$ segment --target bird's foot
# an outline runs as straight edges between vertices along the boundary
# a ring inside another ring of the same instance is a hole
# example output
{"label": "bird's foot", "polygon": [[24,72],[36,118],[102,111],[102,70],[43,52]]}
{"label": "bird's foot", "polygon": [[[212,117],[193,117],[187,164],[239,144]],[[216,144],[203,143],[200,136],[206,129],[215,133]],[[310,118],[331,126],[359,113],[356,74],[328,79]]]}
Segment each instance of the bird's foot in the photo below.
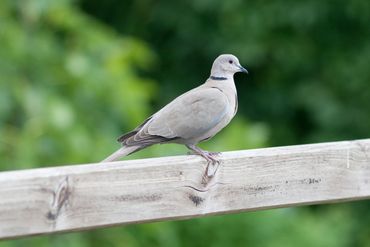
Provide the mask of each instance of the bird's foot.
{"label": "bird's foot", "polygon": [[221,152],[214,152],[204,151],[207,152],[209,155],[213,156],[217,156],[221,155]]}
{"label": "bird's foot", "polygon": [[220,161],[217,156],[218,156],[222,153],[218,152],[211,152],[203,150],[199,148],[194,145],[189,145],[188,148],[195,154],[202,156],[207,162],[206,174],[208,178],[209,178],[213,177],[218,169],[220,162]]}

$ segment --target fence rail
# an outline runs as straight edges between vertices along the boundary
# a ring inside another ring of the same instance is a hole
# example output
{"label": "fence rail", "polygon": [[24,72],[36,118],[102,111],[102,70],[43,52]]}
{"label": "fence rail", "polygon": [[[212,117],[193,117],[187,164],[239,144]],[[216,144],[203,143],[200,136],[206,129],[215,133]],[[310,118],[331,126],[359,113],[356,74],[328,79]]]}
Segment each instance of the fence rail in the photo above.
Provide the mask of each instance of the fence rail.
{"label": "fence rail", "polygon": [[197,217],[205,215],[218,214],[302,205],[366,199],[370,197],[370,139],[359,140],[228,152],[223,153],[221,165],[212,179],[205,179],[206,162],[198,156],[180,156],[105,163],[46,168],[4,172],[0,172],[0,239],[13,238],[25,236],[70,231],[124,224]]}

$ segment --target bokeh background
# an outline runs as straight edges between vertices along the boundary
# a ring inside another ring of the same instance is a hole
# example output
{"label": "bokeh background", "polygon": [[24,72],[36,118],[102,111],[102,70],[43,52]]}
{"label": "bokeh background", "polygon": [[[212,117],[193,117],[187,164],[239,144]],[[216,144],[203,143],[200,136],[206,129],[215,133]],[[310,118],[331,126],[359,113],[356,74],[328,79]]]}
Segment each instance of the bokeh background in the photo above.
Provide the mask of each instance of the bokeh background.
{"label": "bokeh background", "polygon": [[[370,0],[337,1],[301,0],[246,1],[238,0],[197,0],[181,1],[159,0],[78,0],[1,0],[0,8],[0,171],[93,162],[99,161],[117,148],[116,137],[134,127],[176,96],[202,83],[209,75],[211,63],[220,53],[234,53],[250,72],[249,76],[236,74],[235,78],[239,96],[239,112],[230,125],[211,141],[204,143],[202,147],[217,151],[365,138],[370,134]],[[0,242],[0,247],[27,246],[125,246],[129,247],[146,246],[180,247],[185,246],[336,246],[370,246],[370,201],[312,206],[208,217],[197,219],[146,224],[30,238]],[[130,157],[141,158],[185,153],[186,149],[177,145],[164,145],[149,148]]]}

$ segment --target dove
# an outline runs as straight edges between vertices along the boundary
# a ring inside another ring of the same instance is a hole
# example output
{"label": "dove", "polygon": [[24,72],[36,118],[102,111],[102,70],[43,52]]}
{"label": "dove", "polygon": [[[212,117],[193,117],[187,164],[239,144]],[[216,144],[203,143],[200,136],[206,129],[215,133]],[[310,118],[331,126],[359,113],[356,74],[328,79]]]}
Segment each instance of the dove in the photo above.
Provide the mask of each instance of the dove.
{"label": "dove", "polygon": [[235,73],[240,72],[248,73],[248,71],[240,65],[238,58],[230,54],[224,54],[217,57],[214,61],[211,70],[210,77],[201,85],[179,96],[160,110],[148,118],[135,129],[119,137],[117,140],[123,146],[101,162],[108,162],[113,161],[155,144],[175,143],[184,145],[195,154],[201,156],[210,164],[219,163],[218,155],[221,153],[207,151],[203,150],[196,145],[200,142],[210,139],[226,126],[227,126],[238,110],[237,93],[233,77]]}

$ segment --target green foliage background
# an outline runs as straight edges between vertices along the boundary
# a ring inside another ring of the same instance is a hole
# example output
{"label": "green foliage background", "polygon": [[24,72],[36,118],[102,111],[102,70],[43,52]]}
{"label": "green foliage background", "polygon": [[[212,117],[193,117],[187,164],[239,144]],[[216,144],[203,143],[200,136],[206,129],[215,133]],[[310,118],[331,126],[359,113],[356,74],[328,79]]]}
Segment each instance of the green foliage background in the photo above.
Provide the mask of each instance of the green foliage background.
{"label": "green foliage background", "polygon": [[[206,79],[213,59],[221,53],[234,53],[250,72],[250,76],[235,75],[240,104],[238,115],[231,125],[211,141],[201,145],[212,150],[230,150],[303,143],[362,138],[368,137],[370,130],[370,2],[366,0],[343,1],[294,0],[252,1],[230,0],[226,1],[112,0],[107,1],[89,0],[74,1],[68,0],[49,1],[43,0],[2,0],[0,7],[0,171],[98,161],[118,147],[114,140],[118,135],[131,129],[153,112],[181,93],[198,85]],[[0,242],[0,247],[27,246],[172,246],[370,246],[369,200],[355,203],[302,207],[204,218],[182,221],[146,224]],[[186,149],[177,145],[155,146],[129,157],[128,159],[186,153]]]}

